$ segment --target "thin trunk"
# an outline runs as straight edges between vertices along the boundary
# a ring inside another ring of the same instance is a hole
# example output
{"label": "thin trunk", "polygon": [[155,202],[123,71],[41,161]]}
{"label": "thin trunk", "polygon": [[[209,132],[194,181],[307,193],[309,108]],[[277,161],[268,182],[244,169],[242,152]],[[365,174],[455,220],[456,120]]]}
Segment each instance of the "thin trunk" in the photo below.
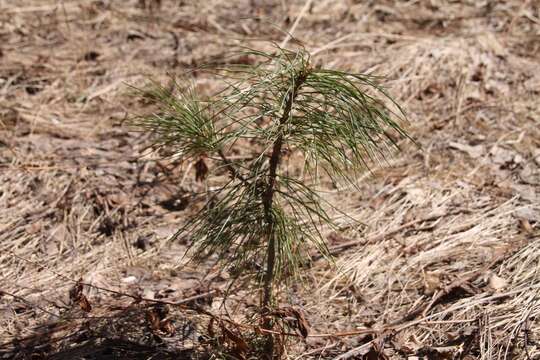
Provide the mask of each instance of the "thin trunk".
{"label": "thin trunk", "polygon": [[[276,241],[274,233],[274,221],[272,211],[277,171],[281,157],[281,153],[283,145],[283,136],[281,133],[274,142],[269,165],[269,172],[267,186],[263,196],[263,201],[265,216],[265,220],[267,224],[267,241],[268,241],[266,270],[264,277],[264,292],[262,302],[262,308],[268,310],[272,300],[272,296],[274,273],[276,253]],[[290,117],[294,102],[300,88],[307,78],[308,73],[305,71],[301,71],[294,80],[293,89],[288,95],[283,113],[279,122],[279,131],[283,127]],[[265,346],[265,353],[268,359],[272,360],[273,356],[274,340],[273,335],[269,333],[267,339]],[[263,324],[263,329],[272,330],[272,321],[268,317]]]}

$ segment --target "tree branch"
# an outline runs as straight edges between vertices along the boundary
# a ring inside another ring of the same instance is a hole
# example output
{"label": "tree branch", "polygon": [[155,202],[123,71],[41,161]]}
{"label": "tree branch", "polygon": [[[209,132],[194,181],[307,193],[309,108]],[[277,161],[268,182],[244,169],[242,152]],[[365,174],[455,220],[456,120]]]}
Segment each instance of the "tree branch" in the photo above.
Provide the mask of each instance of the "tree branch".
{"label": "tree branch", "polygon": [[223,150],[219,149],[218,154],[222,160],[224,162],[227,169],[233,178],[236,178],[245,183],[248,181],[239,173],[239,172],[235,167],[233,162],[229,159],[226,156],[223,151]]}
{"label": "tree branch", "polygon": [[[263,203],[265,216],[265,220],[267,224],[267,238],[268,242],[267,255],[267,265],[264,277],[264,291],[262,303],[262,307],[267,311],[272,299],[272,289],[273,283],[276,252],[275,236],[274,231],[274,221],[272,212],[273,200],[277,170],[281,157],[281,152],[284,140],[283,135],[280,133],[274,143],[269,164],[269,170],[267,186],[263,195]],[[308,75],[307,69],[302,69],[300,73],[294,78],[294,82],[292,90],[287,96],[285,107],[282,115],[279,121],[278,131],[280,132],[290,117],[294,102],[298,94],[299,89],[305,81]],[[273,355],[274,339],[272,334],[268,334],[265,346],[265,353],[268,359],[272,359]],[[267,316],[263,324],[263,329],[272,330],[272,320]]]}
{"label": "tree branch", "polygon": [[[263,196],[263,203],[267,228],[268,245],[267,256],[267,267],[264,279],[264,291],[263,306],[266,307],[271,303],[272,284],[275,261],[275,238],[273,232],[273,223],[272,208],[276,175],[278,166],[281,158],[281,151],[283,144],[283,134],[279,134],[278,137],[274,143],[269,165],[269,171],[267,187]],[[295,78],[293,87],[291,91],[288,95],[283,113],[279,121],[278,132],[285,125],[289,118],[292,110],[293,104],[298,94],[300,88],[306,80],[308,73],[304,68]]]}

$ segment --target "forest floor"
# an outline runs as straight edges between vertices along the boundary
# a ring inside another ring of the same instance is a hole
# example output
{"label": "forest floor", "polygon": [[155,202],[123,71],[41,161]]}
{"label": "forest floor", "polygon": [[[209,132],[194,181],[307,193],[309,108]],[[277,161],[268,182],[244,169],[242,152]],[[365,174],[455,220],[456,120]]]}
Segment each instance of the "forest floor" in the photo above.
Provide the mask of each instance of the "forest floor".
{"label": "forest floor", "polygon": [[[199,309],[224,314],[222,302],[229,275],[209,264],[185,264],[186,243],[168,239],[201,201],[193,195],[205,187],[194,179],[193,165],[148,154],[151,135],[131,131],[126,120],[152,110],[129,86],[143,86],[150,78],[163,82],[199,65],[224,61],[233,45],[269,46],[260,40],[284,41],[286,28],[313,54],[315,62],[332,68],[383,75],[388,92],[403,106],[409,121],[405,126],[422,148],[403,142],[401,154],[357,181],[359,189],[328,192],[326,197],[364,225],[343,224],[341,232],[324,232],[337,259],[333,265],[319,259],[306,271],[302,284],[291,284],[281,291],[282,303],[301,309],[310,325],[310,335],[303,341],[292,341],[285,354],[292,359],[386,359],[540,359],[540,41],[540,4],[536,1],[443,1],[249,0],[221,1],[1,0],[0,5],[0,358],[100,359],[198,356],[209,321]],[[228,313],[238,323],[258,299],[247,288],[235,288],[230,295]],[[193,79],[199,88],[212,91],[215,79],[203,75]]]}

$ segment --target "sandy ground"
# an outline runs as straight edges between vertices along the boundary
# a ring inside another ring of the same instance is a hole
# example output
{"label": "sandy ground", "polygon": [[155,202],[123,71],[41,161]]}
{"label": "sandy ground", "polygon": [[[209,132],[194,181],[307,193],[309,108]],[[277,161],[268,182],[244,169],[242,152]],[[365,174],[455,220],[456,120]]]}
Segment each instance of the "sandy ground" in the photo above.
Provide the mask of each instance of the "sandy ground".
{"label": "sandy ground", "polygon": [[[540,109],[537,103],[540,89],[540,4],[536,1],[390,1],[261,1],[139,1],[1,0],[0,5],[0,354],[7,358],[148,358],[148,354],[195,356],[208,321],[197,311],[171,306],[172,331],[158,336],[147,322],[155,303],[135,300],[140,297],[176,302],[195,297],[187,303],[218,312],[228,275],[208,264],[186,265],[182,258],[186,244],[167,241],[200,201],[192,195],[205,187],[194,179],[192,164],[162,159],[145,151],[151,136],[131,131],[125,123],[130,117],[152,111],[145,102],[133,95],[129,85],[143,86],[149,77],[161,82],[207,62],[220,63],[234,45],[267,46],[259,40],[285,41],[285,28],[315,54],[313,60],[328,67],[387,76],[384,84],[408,114],[407,128],[422,148],[406,143],[397,158],[358,181],[359,189],[327,193],[347,214],[364,222],[362,227],[342,223],[342,232],[326,234],[336,256],[336,267],[319,260],[306,273],[302,286],[293,284],[282,290],[282,302],[300,307],[306,314],[313,335],[288,347],[289,358],[325,358],[540,359],[540,264]],[[239,320],[255,300],[244,288],[231,293],[230,317]],[[201,89],[211,90],[216,86],[212,78],[200,76],[194,80]],[[81,278],[84,292],[71,291]],[[84,312],[86,298],[92,311]]]}

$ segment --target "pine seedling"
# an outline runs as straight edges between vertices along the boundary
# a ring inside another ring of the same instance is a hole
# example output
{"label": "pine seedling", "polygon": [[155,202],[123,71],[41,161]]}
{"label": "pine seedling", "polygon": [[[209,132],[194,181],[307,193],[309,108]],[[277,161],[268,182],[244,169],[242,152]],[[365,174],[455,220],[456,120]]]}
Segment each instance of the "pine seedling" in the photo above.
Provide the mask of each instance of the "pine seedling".
{"label": "pine seedling", "polygon": [[[174,235],[189,239],[191,246],[188,253],[197,261],[214,255],[225,269],[240,269],[242,274],[252,276],[261,290],[261,308],[269,313],[274,301],[274,291],[276,282],[295,274],[310,258],[307,250],[314,248],[325,256],[330,255],[320,231],[322,226],[333,223],[315,185],[322,177],[336,182],[346,180],[352,183],[369,165],[383,160],[397,149],[396,139],[408,137],[395,120],[404,119],[401,110],[378,84],[376,77],[311,66],[310,53],[303,49],[292,51],[277,47],[273,53],[247,49],[242,58],[250,58],[249,64],[231,65],[224,68],[211,68],[213,74],[223,80],[224,88],[212,97],[206,98],[197,94],[193,85],[177,94],[157,84],[144,92],[145,97],[155,100],[160,111],[139,119],[138,126],[157,134],[156,146],[167,148],[179,156],[195,162],[201,179],[208,168],[206,164],[211,159],[213,171],[228,172],[227,181],[208,190],[208,203]],[[300,158],[304,165],[301,177],[285,169],[284,159]],[[234,150],[245,148],[247,143],[252,155],[232,160],[227,156]],[[268,330],[272,329],[272,320],[267,318],[262,326]],[[267,353],[272,353],[272,338],[269,334]],[[393,112],[380,98],[397,109]]]}

